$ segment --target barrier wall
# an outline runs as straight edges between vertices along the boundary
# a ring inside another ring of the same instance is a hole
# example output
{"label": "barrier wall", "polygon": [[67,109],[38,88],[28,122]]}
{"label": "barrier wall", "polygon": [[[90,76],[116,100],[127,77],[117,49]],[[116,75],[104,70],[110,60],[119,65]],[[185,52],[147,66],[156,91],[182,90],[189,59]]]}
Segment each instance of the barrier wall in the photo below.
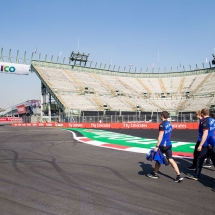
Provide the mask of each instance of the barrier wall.
{"label": "barrier wall", "polygon": [[0,123],[22,123],[22,118],[16,117],[0,117]]}
{"label": "barrier wall", "polygon": [[[159,123],[15,123],[11,125],[13,126],[32,127],[57,127],[76,128],[94,128],[117,129],[158,129]],[[172,123],[173,129],[198,129],[198,123],[196,122],[194,123]]]}

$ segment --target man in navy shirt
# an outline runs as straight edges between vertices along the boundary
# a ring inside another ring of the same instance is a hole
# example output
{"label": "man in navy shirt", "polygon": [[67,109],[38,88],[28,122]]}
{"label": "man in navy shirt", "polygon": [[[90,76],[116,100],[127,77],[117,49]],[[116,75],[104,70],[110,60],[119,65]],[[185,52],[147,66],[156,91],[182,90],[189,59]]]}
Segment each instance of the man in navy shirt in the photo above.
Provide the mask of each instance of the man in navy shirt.
{"label": "man in navy shirt", "polygon": [[[165,154],[167,159],[174,169],[177,175],[176,176],[175,182],[180,182],[184,179],[180,176],[180,170],[179,172],[178,166],[172,157],[172,145],[171,141],[172,125],[166,120],[169,118],[169,114],[167,111],[163,111],[160,116],[162,122],[159,126],[159,134],[157,143],[155,148],[154,149],[155,153],[158,149],[164,154]],[[158,175],[159,167],[160,167],[158,162],[155,163],[155,168],[153,172],[149,174],[147,174],[148,177],[156,179],[160,177]]]}
{"label": "man in navy shirt", "polygon": [[198,135],[198,140],[197,140],[193,154],[194,157],[193,162],[191,166],[185,167],[189,170],[194,170],[196,169],[196,165],[197,161],[198,152],[197,150],[201,141],[203,133],[202,126],[203,121],[204,119],[201,115],[201,110],[197,110],[196,112],[196,116],[199,120]]}
{"label": "man in navy shirt", "polygon": [[201,172],[204,160],[206,158],[210,157],[214,166],[215,166],[215,119],[211,118],[209,115],[209,109],[203,109],[201,112],[201,114],[204,119],[201,126],[203,133],[201,141],[198,148],[197,147],[198,154],[196,166],[196,168],[193,174],[193,175],[188,174],[187,177],[194,180],[198,180]]}

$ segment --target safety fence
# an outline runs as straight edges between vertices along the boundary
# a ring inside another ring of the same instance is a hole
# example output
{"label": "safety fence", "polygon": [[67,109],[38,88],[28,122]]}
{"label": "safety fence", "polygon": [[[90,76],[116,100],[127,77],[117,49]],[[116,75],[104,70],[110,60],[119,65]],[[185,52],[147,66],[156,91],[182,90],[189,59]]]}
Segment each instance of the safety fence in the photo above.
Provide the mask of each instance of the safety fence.
{"label": "safety fence", "polygon": [[[40,117],[40,121],[37,122],[51,122],[72,123],[122,123],[131,122],[135,123],[140,122],[145,122],[152,123],[161,122],[160,117],[160,113],[158,112],[154,112],[140,113],[136,112],[136,114],[126,115],[124,112],[123,115],[119,115],[119,112],[114,113],[116,114],[110,115],[100,115],[102,114],[98,112],[98,116],[92,115],[87,115],[77,116],[73,115],[67,116],[60,116],[62,117],[56,116],[46,116]],[[173,122],[181,123],[181,122],[185,123],[190,122],[197,122],[198,120],[196,117],[195,113],[181,113],[181,112],[176,116],[170,116],[169,120]],[[23,118],[23,122],[28,123],[31,121],[27,121],[27,118]],[[36,121],[32,121],[30,122],[34,122]]]}

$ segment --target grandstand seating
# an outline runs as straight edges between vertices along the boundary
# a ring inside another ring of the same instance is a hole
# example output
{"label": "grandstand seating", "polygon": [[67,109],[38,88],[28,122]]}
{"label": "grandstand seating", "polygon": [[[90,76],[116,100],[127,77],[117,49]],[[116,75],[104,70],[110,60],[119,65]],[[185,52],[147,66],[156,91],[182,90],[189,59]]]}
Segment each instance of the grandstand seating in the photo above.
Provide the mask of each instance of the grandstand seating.
{"label": "grandstand seating", "polygon": [[104,102],[102,103],[107,103],[111,108],[111,110],[118,110],[125,111],[132,110],[132,108],[128,105],[126,105],[125,100],[121,97],[122,98],[118,97],[114,97],[104,96],[99,98],[102,99],[100,100]]}
{"label": "grandstand seating", "polygon": [[[211,97],[205,97],[207,98],[201,97],[203,98],[192,98],[188,100],[190,101],[186,103],[183,110],[196,110],[201,109],[207,107],[208,104],[211,99]],[[201,102],[198,101],[201,100]]]}
{"label": "grandstand seating", "polygon": [[68,109],[73,109],[73,110],[75,109],[80,110],[78,109],[87,110],[93,110],[97,109],[97,105],[95,108],[95,105],[83,95],[73,94],[61,94],[61,98],[66,102],[68,107],[70,108]]}
{"label": "grandstand seating", "polygon": [[63,71],[64,70],[58,69],[49,68],[43,67],[38,67],[39,71],[42,72],[43,77],[47,80],[48,84],[50,84],[53,89],[67,91],[76,91],[79,86],[72,80],[68,78]]}
{"label": "grandstand seating", "polygon": [[[172,76],[145,77],[137,76],[136,74],[127,76],[119,73],[114,75],[106,73],[83,70],[83,71],[70,67],[55,68],[48,66],[44,63],[40,65],[40,62],[35,62],[35,68],[44,80],[56,95],[68,109],[87,110],[104,110],[103,105],[106,104],[110,110],[132,111],[136,110],[136,106],[139,105],[142,111],[172,110],[185,111],[191,111],[202,108],[211,104],[214,104],[215,100],[213,96],[215,89],[214,85],[215,81],[215,72],[199,74],[193,74]],[[205,94],[211,94],[211,96],[196,96],[196,95]],[[185,97],[187,93],[189,93],[189,97]]]}
{"label": "grandstand seating", "polygon": [[215,85],[214,87],[215,81],[215,73],[210,73],[211,75],[207,80],[207,82],[201,86],[200,87],[198,90],[202,93],[213,92],[215,92]]}
{"label": "grandstand seating", "polygon": [[162,91],[158,78],[139,78],[139,79],[143,84],[144,82],[144,85],[154,93],[161,93]]}
{"label": "grandstand seating", "polygon": [[162,78],[163,85],[165,86],[165,91],[168,93],[177,93],[178,91],[178,90],[182,77],[176,77],[172,78]]}

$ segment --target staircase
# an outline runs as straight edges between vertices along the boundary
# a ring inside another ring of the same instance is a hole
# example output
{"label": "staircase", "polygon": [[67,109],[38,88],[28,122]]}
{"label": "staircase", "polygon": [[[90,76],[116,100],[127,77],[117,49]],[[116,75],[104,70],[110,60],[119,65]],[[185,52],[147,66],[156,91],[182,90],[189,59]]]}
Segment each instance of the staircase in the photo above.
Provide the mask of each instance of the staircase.
{"label": "staircase", "polygon": [[178,86],[178,91],[176,92],[181,93],[185,79],[185,77],[182,77],[180,83],[179,88]]}
{"label": "staircase", "polygon": [[213,74],[211,73],[209,73],[201,82],[197,87],[192,93],[193,94],[195,94],[203,85],[207,80],[209,78],[211,78],[209,77]]}
{"label": "staircase", "polygon": [[[135,89],[124,82],[119,78],[117,77],[114,78],[127,88],[134,92],[138,94],[140,94],[139,92],[135,90]],[[141,96],[142,96],[143,95],[141,95]]]}
{"label": "staircase", "polygon": [[187,102],[188,100],[187,99],[185,100],[181,103],[180,104],[177,109],[177,111],[181,111]]}
{"label": "staircase", "polygon": [[78,81],[69,71],[65,70],[64,71],[75,83],[79,86],[81,90],[85,90],[83,89],[85,88],[83,84]]}
{"label": "staircase", "polygon": [[163,82],[161,78],[158,79],[161,87],[162,92],[165,93],[166,93],[166,90],[164,86]]}
{"label": "staircase", "polygon": [[134,112],[136,110],[136,106],[130,101],[127,99],[124,100],[129,104],[129,105],[132,109]]}
{"label": "staircase", "polygon": [[163,110],[165,109],[153,101],[151,99],[150,101],[153,105],[157,107],[161,110]]}
{"label": "staircase", "polygon": [[104,110],[103,104],[104,105],[98,98],[94,97],[93,100],[95,101],[98,106],[99,110],[103,110],[102,111]]}
{"label": "staircase", "polygon": [[151,90],[139,79],[137,77],[136,79],[146,91],[150,94],[152,94]]}
{"label": "staircase", "polygon": [[115,93],[115,89],[106,82],[99,77],[99,76],[95,74],[91,74],[91,76],[92,76],[105,86],[110,90],[112,94]]}

